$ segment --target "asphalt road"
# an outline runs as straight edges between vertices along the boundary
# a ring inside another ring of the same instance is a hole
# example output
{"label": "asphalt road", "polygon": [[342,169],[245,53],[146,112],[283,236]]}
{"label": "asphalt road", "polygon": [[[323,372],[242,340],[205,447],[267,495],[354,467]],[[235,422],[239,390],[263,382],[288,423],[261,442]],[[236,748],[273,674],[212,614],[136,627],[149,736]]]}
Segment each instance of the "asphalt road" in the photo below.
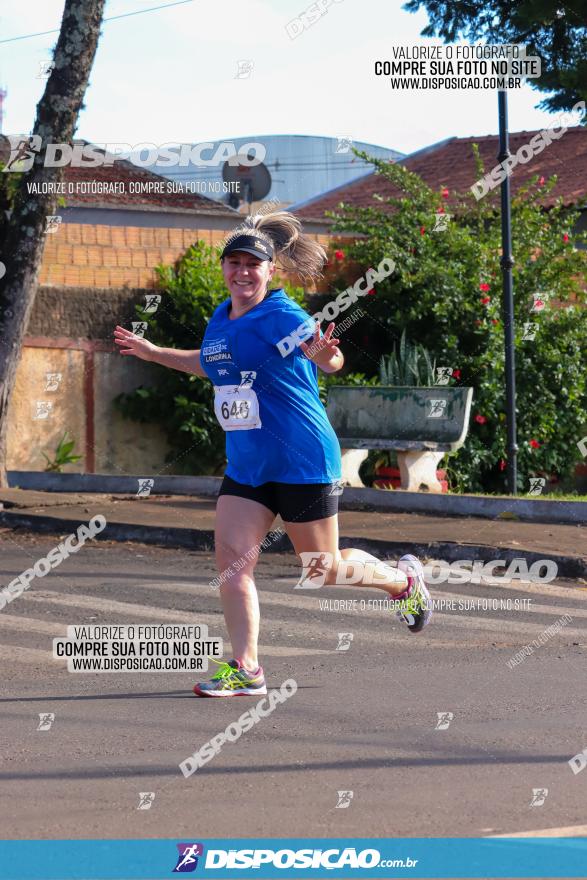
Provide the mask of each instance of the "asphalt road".
{"label": "asphalt road", "polygon": [[[256,699],[201,700],[190,693],[197,676],[190,672],[73,674],[51,656],[52,640],[72,624],[206,623],[212,636],[226,636],[217,593],[208,583],[217,575],[210,554],[105,542],[89,545],[0,611],[1,822],[3,838],[281,837],[478,836],[544,831],[555,834],[586,834],[587,771],[574,775],[567,761],[587,746],[585,730],[587,593],[583,584],[441,584],[434,587],[435,599],[453,599],[455,610],[438,611],[426,632],[414,636],[385,609],[360,609],[360,599],[381,599],[380,591],[356,588],[326,588],[309,593],[292,589],[300,573],[294,555],[264,555],[257,571],[262,604],[261,659],[272,688],[293,677],[298,692],[186,780],[178,764],[255,703]],[[3,586],[57,544],[56,538],[5,531],[0,532],[0,581]],[[572,619],[512,669],[506,661],[567,613]],[[354,610],[327,610],[319,603],[342,598],[359,600]],[[349,651],[336,650],[339,632],[353,633]],[[141,791],[155,793],[149,809],[138,809]],[[38,730],[40,713],[55,714],[49,730]],[[542,803],[531,805],[534,789],[549,789]],[[353,792],[347,806],[337,806],[339,790]],[[453,713],[448,725],[438,730],[438,713]],[[511,610],[492,609],[502,598]]]}

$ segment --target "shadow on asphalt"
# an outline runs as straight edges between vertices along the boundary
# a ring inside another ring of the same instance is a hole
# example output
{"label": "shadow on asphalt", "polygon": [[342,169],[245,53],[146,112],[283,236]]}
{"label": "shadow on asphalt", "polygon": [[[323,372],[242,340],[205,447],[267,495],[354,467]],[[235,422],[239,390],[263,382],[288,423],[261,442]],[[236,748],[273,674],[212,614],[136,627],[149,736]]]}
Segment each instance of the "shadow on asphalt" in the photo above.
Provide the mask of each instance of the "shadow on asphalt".
{"label": "shadow on asphalt", "polygon": [[[504,754],[486,755],[478,756],[443,758],[428,758],[404,757],[395,759],[385,758],[372,758],[344,761],[340,759],[313,763],[273,764],[261,764],[257,766],[234,765],[221,767],[199,767],[198,775],[251,774],[280,773],[295,771],[304,773],[314,770],[333,770],[366,769],[436,767],[495,765],[496,760],[500,765],[529,764],[550,764],[568,762],[568,755],[536,755]],[[106,779],[116,776],[133,777],[178,776],[177,765],[169,766],[113,767],[109,769],[90,769],[85,765],[79,770],[60,770],[19,773],[15,772],[0,773],[0,780],[13,781],[59,779],[57,780]]]}
{"label": "shadow on asphalt", "polygon": [[[27,697],[14,697],[0,698],[0,704],[47,702],[87,701],[127,699],[160,698],[170,698],[177,697],[182,698],[197,699],[189,688],[165,692],[142,692],[103,694],[73,695],[56,696],[49,694],[43,696]],[[298,685],[298,690],[320,689],[327,685]],[[208,701],[221,698],[199,698],[199,703]]]}

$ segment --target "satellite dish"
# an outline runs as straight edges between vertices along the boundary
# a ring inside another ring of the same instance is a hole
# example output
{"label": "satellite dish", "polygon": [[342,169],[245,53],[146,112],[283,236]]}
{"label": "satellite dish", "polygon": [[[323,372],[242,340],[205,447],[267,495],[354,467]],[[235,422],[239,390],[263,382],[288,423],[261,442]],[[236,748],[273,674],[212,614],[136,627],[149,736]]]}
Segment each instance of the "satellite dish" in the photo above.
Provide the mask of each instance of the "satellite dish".
{"label": "satellite dish", "polygon": [[222,178],[224,182],[232,184],[227,203],[232,207],[238,208],[241,201],[245,201],[249,204],[255,201],[260,201],[269,193],[272,183],[271,176],[266,166],[262,163],[255,165],[249,165],[241,164],[242,160],[252,161],[253,155],[240,154],[235,157],[239,164],[229,164],[228,160],[222,167]]}

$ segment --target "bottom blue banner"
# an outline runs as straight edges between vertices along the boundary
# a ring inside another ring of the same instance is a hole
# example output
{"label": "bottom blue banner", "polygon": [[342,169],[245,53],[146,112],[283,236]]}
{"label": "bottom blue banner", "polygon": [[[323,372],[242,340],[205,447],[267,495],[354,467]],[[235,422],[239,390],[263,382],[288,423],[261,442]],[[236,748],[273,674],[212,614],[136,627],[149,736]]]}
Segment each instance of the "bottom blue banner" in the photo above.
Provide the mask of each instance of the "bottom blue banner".
{"label": "bottom blue banner", "polygon": [[587,874],[587,838],[462,838],[458,839],[418,838],[342,839],[184,839],[179,840],[36,840],[0,841],[0,880],[158,880],[184,874],[221,880],[250,876],[258,878],[368,878],[512,878],[585,878]]}

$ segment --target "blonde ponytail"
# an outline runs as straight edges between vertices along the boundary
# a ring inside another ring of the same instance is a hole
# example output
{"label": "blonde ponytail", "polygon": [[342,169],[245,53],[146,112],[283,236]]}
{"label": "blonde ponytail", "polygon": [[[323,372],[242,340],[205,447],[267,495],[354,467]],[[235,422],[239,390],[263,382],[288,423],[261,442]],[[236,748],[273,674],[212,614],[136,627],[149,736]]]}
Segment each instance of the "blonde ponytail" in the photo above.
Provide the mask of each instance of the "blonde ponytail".
{"label": "blonde ponytail", "polygon": [[258,214],[247,217],[241,227],[241,233],[253,229],[260,238],[266,237],[273,246],[275,253],[275,258],[285,270],[295,272],[304,279],[320,278],[327,255],[323,247],[308,235],[302,232],[301,222],[296,216],[288,212],[274,212],[267,214]]}

